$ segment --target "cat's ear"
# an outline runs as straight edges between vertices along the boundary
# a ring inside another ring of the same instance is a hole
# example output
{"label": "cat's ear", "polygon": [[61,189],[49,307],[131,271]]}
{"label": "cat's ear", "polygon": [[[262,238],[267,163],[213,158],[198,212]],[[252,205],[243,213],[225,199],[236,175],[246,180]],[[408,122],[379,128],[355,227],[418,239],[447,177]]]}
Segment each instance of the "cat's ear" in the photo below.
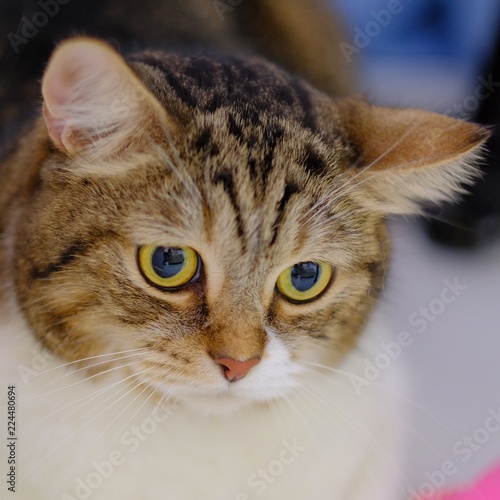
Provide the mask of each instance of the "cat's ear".
{"label": "cat's ear", "polygon": [[146,148],[154,133],[166,119],[164,110],[156,99],[146,88],[119,54],[108,45],[100,41],[88,38],[75,38],[61,44],[54,52],[49,62],[43,78],[42,91],[44,101],[43,112],[49,135],[55,146],[61,151],[72,157],[82,156],[89,162],[119,156],[124,157],[135,151]]}
{"label": "cat's ear", "polygon": [[347,99],[338,102],[336,106],[349,143],[355,150],[356,164],[352,171],[353,181],[360,188],[352,190],[360,194],[360,201],[370,209],[389,214],[409,214],[419,212],[421,203],[451,200],[464,191],[464,185],[471,183],[478,175],[477,161],[483,144],[489,136],[489,131],[473,124],[434,113],[412,109],[396,109],[372,106],[363,101],[355,99]]}

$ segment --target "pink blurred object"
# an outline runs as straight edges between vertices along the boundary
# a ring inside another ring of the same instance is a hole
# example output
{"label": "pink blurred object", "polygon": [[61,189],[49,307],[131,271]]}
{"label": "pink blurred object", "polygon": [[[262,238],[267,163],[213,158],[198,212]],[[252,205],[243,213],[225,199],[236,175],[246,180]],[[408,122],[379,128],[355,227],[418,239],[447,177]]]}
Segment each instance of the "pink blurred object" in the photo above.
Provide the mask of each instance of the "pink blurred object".
{"label": "pink blurred object", "polygon": [[411,500],[500,500],[500,465],[495,469],[494,469],[477,481],[473,486],[468,489],[446,493],[439,493],[430,497],[421,497]]}

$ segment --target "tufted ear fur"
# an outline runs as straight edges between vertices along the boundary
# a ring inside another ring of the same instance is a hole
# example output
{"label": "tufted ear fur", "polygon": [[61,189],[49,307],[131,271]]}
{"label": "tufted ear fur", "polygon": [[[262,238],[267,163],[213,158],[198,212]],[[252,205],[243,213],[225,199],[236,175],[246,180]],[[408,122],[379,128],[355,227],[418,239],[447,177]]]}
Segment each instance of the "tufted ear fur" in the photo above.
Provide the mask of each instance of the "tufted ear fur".
{"label": "tufted ear fur", "polygon": [[82,157],[87,163],[120,157],[129,157],[130,153],[144,150],[151,141],[153,136],[166,122],[165,112],[157,100],[146,88],[119,54],[108,45],[97,40],[86,38],[75,38],[63,43],[56,49],[49,62],[43,79],[42,92],[44,101],[43,113],[49,135],[56,148],[73,158]]}
{"label": "tufted ear fur", "polygon": [[476,125],[437,114],[413,109],[395,109],[372,106],[361,100],[347,99],[336,104],[342,126],[345,130],[347,139],[356,152],[357,160],[353,174],[360,189],[356,189],[361,202],[370,209],[389,214],[407,214],[420,212],[419,202],[438,202],[452,199],[465,191],[464,184],[470,184],[479,174],[476,164],[481,152],[481,147],[489,136],[489,131]]}

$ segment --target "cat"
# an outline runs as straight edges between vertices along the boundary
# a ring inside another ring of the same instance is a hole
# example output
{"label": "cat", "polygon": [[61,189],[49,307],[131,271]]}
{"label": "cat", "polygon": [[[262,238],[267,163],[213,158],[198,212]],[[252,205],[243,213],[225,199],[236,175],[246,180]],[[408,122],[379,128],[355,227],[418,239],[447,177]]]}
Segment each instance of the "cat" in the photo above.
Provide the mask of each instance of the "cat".
{"label": "cat", "polygon": [[[48,62],[41,85],[43,107],[26,130],[7,146],[1,163],[0,222],[2,380],[15,405],[15,436],[4,464],[14,459],[8,485],[22,499],[247,499],[388,500],[405,497],[403,411],[392,393],[405,380],[394,366],[375,380],[367,380],[360,352],[378,354],[371,341],[388,333],[374,308],[383,286],[391,246],[384,220],[391,214],[418,214],[421,203],[451,200],[479,175],[476,163],[489,132],[476,125],[419,110],[382,108],[353,97],[335,98],[288,71],[240,46],[225,49],[176,44],[171,50],[141,50],[125,57],[104,40],[81,36],[60,42]],[[298,6],[312,3],[290,2],[290,17]],[[301,39],[299,31],[287,33],[287,39]]]}

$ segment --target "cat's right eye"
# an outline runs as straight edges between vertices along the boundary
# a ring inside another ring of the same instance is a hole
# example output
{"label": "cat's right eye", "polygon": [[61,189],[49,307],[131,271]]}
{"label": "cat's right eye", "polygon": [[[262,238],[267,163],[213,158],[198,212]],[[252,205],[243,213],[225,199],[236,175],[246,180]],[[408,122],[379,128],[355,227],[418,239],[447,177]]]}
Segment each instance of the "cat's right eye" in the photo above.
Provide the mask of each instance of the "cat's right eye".
{"label": "cat's right eye", "polygon": [[286,299],[290,302],[295,303],[304,303],[312,301],[316,299],[325,291],[332,280],[334,273],[333,266],[324,262],[312,262],[302,262],[288,268],[282,272],[277,281],[276,286],[277,291]]}
{"label": "cat's right eye", "polygon": [[151,245],[144,245],[139,248],[138,255],[138,263],[140,271],[146,280],[151,284],[165,290],[176,290],[188,284],[193,282],[199,277],[201,260],[198,254],[191,247],[166,247]]}

